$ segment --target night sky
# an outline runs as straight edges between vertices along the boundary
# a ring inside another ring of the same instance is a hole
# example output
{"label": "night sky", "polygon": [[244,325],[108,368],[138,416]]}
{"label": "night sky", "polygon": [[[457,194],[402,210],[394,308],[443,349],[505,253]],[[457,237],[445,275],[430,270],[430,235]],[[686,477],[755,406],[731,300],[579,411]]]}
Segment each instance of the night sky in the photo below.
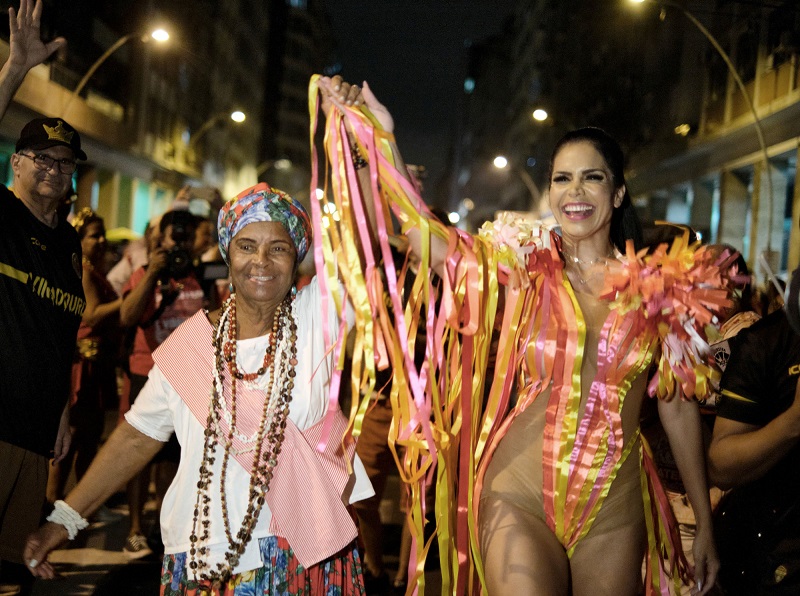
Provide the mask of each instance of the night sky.
{"label": "night sky", "polygon": [[391,111],[395,119],[398,143],[407,162],[425,165],[430,170],[426,186],[430,189],[442,174],[451,142],[459,98],[463,91],[463,75],[467,56],[465,46],[470,40],[478,41],[501,30],[503,21],[513,10],[514,0],[325,0],[337,45],[337,55],[343,67],[342,74],[347,81],[358,83],[366,79],[377,96]]}

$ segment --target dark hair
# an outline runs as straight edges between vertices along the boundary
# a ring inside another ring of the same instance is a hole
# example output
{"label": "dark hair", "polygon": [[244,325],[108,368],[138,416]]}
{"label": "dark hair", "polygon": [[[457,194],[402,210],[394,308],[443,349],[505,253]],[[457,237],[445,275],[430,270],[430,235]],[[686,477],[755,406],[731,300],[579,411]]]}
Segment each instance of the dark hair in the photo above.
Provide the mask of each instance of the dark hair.
{"label": "dark hair", "polygon": [[[728,244],[722,244],[721,246],[733,252],[736,252],[737,256],[733,264],[737,267],[737,274],[739,275],[746,276],[752,280],[744,255],[734,247]],[[738,307],[740,311],[752,309],[752,282],[748,281],[741,289],[741,295]]]}
{"label": "dark hair", "polygon": [[173,210],[164,213],[159,222],[159,231],[163,234],[166,230],[169,225],[178,226],[188,229],[196,230],[199,218],[193,214],[186,210]]}
{"label": "dark hair", "polygon": [[[656,221],[652,222],[648,222],[642,226],[643,242],[642,246],[647,248],[649,253],[654,252],[660,245],[665,244],[671,246],[675,239],[684,235],[684,233],[688,233],[688,241],[690,245],[695,243],[698,239],[697,233],[688,225],[662,221]],[[736,252],[731,246],[731,253]]]}
{"label": "dark hair", "polygon": [[600,128],[592,127],[584,127],[567,133],[557,142],[552,153],[549,167],[548,180],[552,179],[553,163],[559,152],[567,145],[580,142],[588,142],[602,155],[610,171],[615,189],[625,186],[625,191],[621,205],[613,210],[611,222],[610,239],[616,248],[624,252],[627,240],[633,240],[635,249],[639,249],[643,244],[642,226],[632,202],[624,177],[624,157],[621,147],[613,138]]}

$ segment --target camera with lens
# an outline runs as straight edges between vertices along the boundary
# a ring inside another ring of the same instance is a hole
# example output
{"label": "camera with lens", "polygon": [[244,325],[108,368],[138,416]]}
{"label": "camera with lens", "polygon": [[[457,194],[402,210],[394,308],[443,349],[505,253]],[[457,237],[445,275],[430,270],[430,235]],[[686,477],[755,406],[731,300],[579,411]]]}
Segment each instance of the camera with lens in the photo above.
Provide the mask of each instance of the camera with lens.
{"label": "camera with lens", "polygon": [[191,254],[183,248],[176,246],[167,252],[167,264],[164,271],[165,276],[171,279],[180,279],[187,276],[192,266],[192,261]]}
{"label": "camera with lens", "polygon": [[180,279],[186,277],[192,269],[193,263],[192,253],[184,247],[193,243],[197,222],[196,218],[188,212],[172,211],[162,217],[161,226],[162,234],[166,231],[167,227],[171,225],[171,239],[175,244],[166,254],[167,264],[163,271],[163,279]]}

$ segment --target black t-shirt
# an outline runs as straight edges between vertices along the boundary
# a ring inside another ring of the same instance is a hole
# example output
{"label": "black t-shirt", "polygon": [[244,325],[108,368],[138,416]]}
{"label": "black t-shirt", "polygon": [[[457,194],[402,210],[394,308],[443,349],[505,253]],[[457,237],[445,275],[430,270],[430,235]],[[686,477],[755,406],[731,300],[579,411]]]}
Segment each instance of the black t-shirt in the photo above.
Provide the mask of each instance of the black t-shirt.
{"label": "black t-shirt", "polygon": [[[800,373],[800,338],[789,325],[783,310],[779,310],[738,333],[733,341],[731,356],[721,380],[721,396],[717,416],[753,425],[764,426],[786,410],[793,403]],[[794,446],[780,462],[763,477],[735,490],[750,493],[757,502],[777,498],[798,501],[800,497],[800,444]]]}
{"label": "black t-shirt", "polygon": [[2,334],[0,345],[0,440],[46,456],[50,454],[54,446],[61,414],[68,398],[77,332],[85,306],[81,277],[81,250],[77,232],[64,220],[53,229],[39,221],[9,189],[0,185],[0,327]]}

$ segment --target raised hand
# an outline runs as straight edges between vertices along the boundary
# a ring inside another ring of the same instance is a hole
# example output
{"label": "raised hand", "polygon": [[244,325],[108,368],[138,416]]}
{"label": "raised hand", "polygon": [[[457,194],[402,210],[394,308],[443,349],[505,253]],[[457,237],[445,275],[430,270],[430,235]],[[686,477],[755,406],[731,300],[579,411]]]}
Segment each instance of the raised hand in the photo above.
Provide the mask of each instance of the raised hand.
{"label": "raised hand", "polygon": [[371,90],[366,80],[361,87],[345,82],[341,76],[337,75],[331,78],[327,77],[320,77],[319,82],[322,98],[322,108],[327,118],[332,104],[355,106],[366,105],[387,133],[394,133],[394,121],[387,108],[381,104]]}
{"label": "raised hand", "polygon": [[322,102],[322,109],[327,119],[331,108],[335,103],[341,106],[347,105],[358,106],[364,103],[360,88],[343,80],[339,74],[333,77],[321,77],[319,80],[319,85]]}
{"label": "raised hand", "polygon": [[387,133],[393,133],[394,129],[394,124],[393,117],[385,106],[379,102],[366,81],[363,84],[362,94],[366,105]]}
{"label": "raised hand", "polygon": [[186,184],[178,191],[175,197],[175,203],[181,203],[183,202],[188,203],[192,198],[193,185]]}
{"label": "raised hand", "polygon": [[66,40],[62,36],[44,44],[41,39],[40,32],[40,26],[42,10],[42,0],[36,0],[35,4],[30,0],[20,0],[20,6],[17,12],[12,6],[9,11],[10,45],[9,62],[15,66],[27,71],[41,63],[59,48],[66,44]]}

